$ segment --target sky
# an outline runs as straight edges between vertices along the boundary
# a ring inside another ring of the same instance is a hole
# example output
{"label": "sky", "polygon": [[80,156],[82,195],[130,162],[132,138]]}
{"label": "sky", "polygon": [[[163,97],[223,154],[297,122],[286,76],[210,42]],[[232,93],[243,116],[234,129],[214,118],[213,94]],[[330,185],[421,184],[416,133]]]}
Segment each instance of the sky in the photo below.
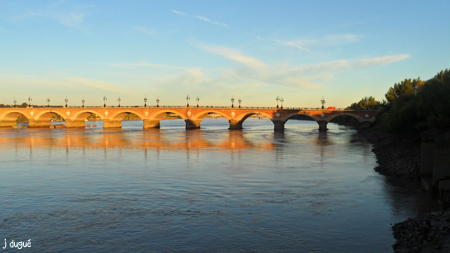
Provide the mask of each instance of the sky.
{"label": "sky", "polygon": [[346,107],[366,96],[372,96],[381,101],[390,87],[406,78],[430,79],[439,71],[450,67],[449,1],[383,1],[356,1],[248,0],[180,1],[162,0],[92,1],[0,0],[0,104],[12,104],[15,98],[19,104],[32,97],[32,104],[45,105],[48,97],[51,105],[63,105],[67,96],[69,106],[80,106],[84,97],[87,106],[103,106],[103,96],[107,97],[106,105],[117,105],[119,96],[123,106],[143,105],[146,96],[148,105],[154,105],[158,96],[161,106],[186,105],[186,95],[190,96],[190,105],[195,104],[198,96],[200,105],[229,106],[231,97],[242,100],[242,106],[277,106],[276,96],[283,97],[285,107],[320,107],[323,96],[327,106]]}

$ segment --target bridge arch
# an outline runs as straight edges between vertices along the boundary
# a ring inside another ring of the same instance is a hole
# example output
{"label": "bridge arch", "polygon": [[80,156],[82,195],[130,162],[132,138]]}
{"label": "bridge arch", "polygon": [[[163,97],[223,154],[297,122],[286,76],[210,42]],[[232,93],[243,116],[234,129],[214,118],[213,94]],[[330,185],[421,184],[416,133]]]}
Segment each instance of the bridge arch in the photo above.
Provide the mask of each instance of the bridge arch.
{"label": "bridge arch", "polygon": [[251,116],[256,115],[263,115],[265,117],[269,118],[271,120],[273,119],[273,115],[268,114],[264,112],[247,112],[249,113],[245,113],[238,116],[235,120],[242,123],[248,118]]}
{"label": "bridge arch", "polygon": [[283,116],[284,117],[280,118],[280,121],[285,122],[289,120],[289,119],[298,115],[307,117],[312,119],[316,121],[317,122],[322,120],[324,120],[319,117],[315,115],[312,115],[308,113],[299,113],[295,112],[297,113],[293,113]]}
{"label": "bridge arch", "polygon": [[145,117],[139,113],[134,111],[128,110],[121,110],[123,111],[114,112],[116,113],[112,114],[110,118],[114,120],[121,120],[126,116],[129,114],[133,114],[140,118],[140,120],[143,120]]}
{"label": "bridge arch", "polygon": [[254,115],[261,115],[268,118],[273,121],[273,116],[267,113],[263,112],[249,112],[238,115],[236,118],[233,118],[229,120],[230,124],[230,130],[240,130],[243,128],[242,126],[245,120],[251,116]]}
{"label": "bridge arch", "polygon": [[29,120],[29,117],[25,114],[19,111],[17,111],[13,110],[3,114],[4,115],[0,115],[0,120],[5,120],[9,121],[12,120],[16,120],[21,116]]}
{"label": "bridge arch", "polygon": [[367,119],[365,119],[360,116],[350,113],[343,113],[341,114],[335,114],[330,116],[326,118],[326,121],[330,122],[332,120],[337,117],[342,116],[349,116],[354,118],[359,122],[370,121]]}
{"label": "bridge arch", "polygon": [[199,113],[198,113],[192,117],[190,117],[194,120],[202,120],[207,116],[213,113],[221,115],[227,120],[229,121],[230,119],[230,117],[224,113],[220,112],[221,111],[209,110],[205,110],[207,111],[203,111]]}
{"label": "bridge arch", "polygon": [[85,120],[91,115],[95,115],[101,119],[102,120],[104,119],[103,115],[100,114],[100,113],[90,110],[83,110],[85,111],[81,111],[74,114],[73,117],[74,120]]}
{"label": "bridge arch", "polygon": [[158,112],[151,114],[153,115],[149,115],[148,119],[153,120],[162,120],[167,114],[168,113],[173,113],[180,117],[181,119],[186,120],[187,118],[182,114],[181,113],[174,110],[162,110],[160,111],[156,111]]}
{"label": "bridge arch", "polygon": [[13,110],[14,111],[9,111],[1,115],[0,116],[0,127],[6,127],[17,128],[18,126],[18,122],[19,118],[23,118],[24,120],[22,121],[27,122],[29,122],[29,117],[23,113],[22,112]]}
{"label": "bridge arch", "polygon": [[49,121],[56,115],[57,115],[63,119],[65,122],[68,117],[69,116],[65,115],[64,114],[57,111],[44,111],[39,113],[33,118],[37,121]]}
{"label": "bridge arch", "polygon": [[165,118],[168,113],[172,113],[178,116],[186,122],[186,129],[188,129],[188,125],[190,122],[190,118],[189,120],[186,116],[179,112],[175,110],[165,109],[158,111],[148,116],[149,117],[144,119],[144,129],[159,128],[160,128],[160,122]]}

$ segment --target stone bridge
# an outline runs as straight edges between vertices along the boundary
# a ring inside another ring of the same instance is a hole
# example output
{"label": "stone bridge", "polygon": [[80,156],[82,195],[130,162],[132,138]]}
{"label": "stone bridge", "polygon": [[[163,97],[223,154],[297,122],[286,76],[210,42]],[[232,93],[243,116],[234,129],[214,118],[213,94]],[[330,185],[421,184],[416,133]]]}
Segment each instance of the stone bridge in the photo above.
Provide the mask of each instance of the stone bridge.
{"label": "stone bridge", "polygon": [[51,127],[51,120],[55,115],[59,115],[65,122],[65,127],[70,128],[84,128],[86,124],[86,119],[93,114],[102,120],[104,128],[121,128],[123,119],[129,114],[133,114],[143,120],[144,125],[144,129],[155,128],[159,128],[161,120],[165,118],[167,114],[177,115],[186,122],[186,129],[195,129],[200,128],[201,121],[210,114],[219,114],[228,120],[229,124],[229,129],[234,130],[242,129],[243,122],[249,117],[254,115],[266,117],[272,121],[274,125],[274,130],[284,130],[284,126],[287,120],[293,117],[300,115],[313,119],[318,123],[320,131],[326,131],[328,123],[334,118],[341,115],[347,115],[352,117],[361,122],[363,127],[367,127],[374,122],[377,111],[359,110],[340,110],[289,108],[248,107],[239,108],[235,107],[137,107],[105,107],[44,107],[8,108],[0,108],[0,127],[8,127],[17,128],[17,121],[19,117],[28,119],[29,127]]}

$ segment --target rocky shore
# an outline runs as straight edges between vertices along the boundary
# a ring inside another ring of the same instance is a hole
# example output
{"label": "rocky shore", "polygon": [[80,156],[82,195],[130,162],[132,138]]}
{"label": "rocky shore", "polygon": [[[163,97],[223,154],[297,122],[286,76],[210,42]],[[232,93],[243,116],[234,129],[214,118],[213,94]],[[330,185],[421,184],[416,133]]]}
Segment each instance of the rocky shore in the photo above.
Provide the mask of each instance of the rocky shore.
{"label": "rocky shore", "polygon": [[[392,230],[396,242],[393,246],[394,252],[450,252],[450,211],[444,211],[425,214],[417,217],[407,219],[407,220],[393,225]],[[412,139],[407,139],[374,130],[374,129],[359,131],[373,146],[372,150],[376,155],[377,161],[379,165],[374,169],[378,172],[383,175],[399,178],[412,179],[416,178],[420,169],[420,141]]]}

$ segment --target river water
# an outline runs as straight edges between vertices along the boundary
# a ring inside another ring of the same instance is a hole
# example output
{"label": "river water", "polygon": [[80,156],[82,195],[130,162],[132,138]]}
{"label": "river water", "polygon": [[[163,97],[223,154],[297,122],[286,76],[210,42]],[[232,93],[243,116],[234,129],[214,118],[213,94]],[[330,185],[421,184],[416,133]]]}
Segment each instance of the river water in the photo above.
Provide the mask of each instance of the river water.
{"label": "river water", "polygon": [[186,131],[182,120],[162,120],[161,130],[142,130],[142,121],[123,122],[123,129],[103,129],[100,122],[88,122],[99,126],[82,129],[0,129],[0,245],[4,246],[4,242],[32,240],[31,248],[21,249],[30,252],[165,252],[170,251],[215,252],[220,251],[297,252],[389,252],[394,241],[389,225],[437,207],[414,185],[389,179],[374,172],[376,160],[369,143],[354,130],[329,123],[327,133],[319,133],[317,123],[313,121],[289,120],[284,133],[274,133],[270,120],[246,119],[243,131],[229,131],[227,120],[206,118],[202,122],[202,129]]}

